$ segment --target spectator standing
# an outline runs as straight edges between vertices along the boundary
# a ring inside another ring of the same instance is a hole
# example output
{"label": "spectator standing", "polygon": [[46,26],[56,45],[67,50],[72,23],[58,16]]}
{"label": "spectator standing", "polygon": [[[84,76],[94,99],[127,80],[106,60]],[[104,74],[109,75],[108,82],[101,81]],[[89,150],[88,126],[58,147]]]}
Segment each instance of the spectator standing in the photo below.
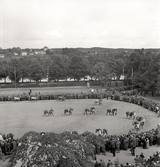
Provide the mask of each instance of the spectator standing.
{"label": "spectator standing", "polygon": [[96,167],[100,167],[100,165],[97,160],[94,165]]}
{"label": "spectator standing", "polygon": [[111,167],[113,164],[110,160],[108,160],[107,167]]}
{"label": "spectator standing", "polygon": [[118,154],[120,151],[120,147],[121,143],[118,137],[116,144],[116,150]]}
{"label": "spectator standing", "polygon": [[116,150],[115,146],[112,146],[111,148],[111,152],[115,158],[116,155]]}
{"label": "spectator standing", "polygon": [[146,149],[148,149],[149,145],[149,140],[150,139],[146,138]]}
{"label": "spectator standing", "polygon": [[140,159],[137,154],[135,158],[134,157],[135,165],[136,167],[140,166]]}
{"label": "spectator standing", "polygon": [[102,167],[106,167],[104,160],[100,159],[100,161],[99,166]]}
{"label": "spectator standing", "polygon": [[142,165],[145,157],[143,153],[141,153],[139,157],[140,158],[140,162]]}

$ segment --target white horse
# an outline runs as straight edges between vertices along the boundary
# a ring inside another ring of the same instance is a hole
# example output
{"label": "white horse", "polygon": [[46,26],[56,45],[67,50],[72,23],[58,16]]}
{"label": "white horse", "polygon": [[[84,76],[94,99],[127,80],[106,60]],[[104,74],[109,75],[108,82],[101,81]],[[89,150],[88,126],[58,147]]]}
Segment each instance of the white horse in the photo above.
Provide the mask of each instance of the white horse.
{"label": "white horse", "polygon": [[30,98],[31,102],[33,100],[34,101],[38,100],[38,97],[32,96]]}
{"label": "white horse", "polygon": [[14,101],[17,102],[15,101],[20,101],[20,97],[14,97]]}
{"label": "white horse", "polygon": [[136,131],[140,131],[140,122],[137,123],[137,125],[136,123],[134,127]]}
{"label": "white horse", "polygon": [[137,132],[140,131],[140,122],[139,121],[135,121],[131,124],[135,127],[134,128]]}
{"label": "white horse", "polygon": [[102,100],[103,99],[98,99],[100,100],[96,100],[94,103],[94,105],[103,105]]}

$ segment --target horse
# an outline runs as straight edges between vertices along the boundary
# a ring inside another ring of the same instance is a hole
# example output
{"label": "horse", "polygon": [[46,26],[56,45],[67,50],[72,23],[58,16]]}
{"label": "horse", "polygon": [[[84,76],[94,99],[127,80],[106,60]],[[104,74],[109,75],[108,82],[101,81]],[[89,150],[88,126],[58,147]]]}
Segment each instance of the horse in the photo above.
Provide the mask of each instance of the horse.
{"label": "horse", "polygon": [[14,101],[17,102],[15,101],[20,101],[20,97],[14,97]]}
{"label": "horse", "polygon": [[112,114],[113,116],[117,115],[117,109],[112,109]]}
{"label": "horse", "polygon": [[84,114],[88,115],[88,113],[91,114],[95,114],[95,108],[93,107],[89,108],[91,109],[87,108],[85,109]]}
{"label": "horse", "polygon": [[107,111],[106,115],[109,115],[107,114],[112,115],[114,116],[117,115],[117,109],[107,109]]}
{"label": "horse", "polygon": [[103,105],[102,100],[103,99],[98,99],[100,100],[96,100],[94,103],[94,105]]}
{"label": "horse", "polygon": [[136,113],[134,111],[132,112],[127,111],[126,113],[126,117],[129,118],[135,119],[136,115]]}
{"label": "horse", "polygon": [[91,109],[86,108],[84,112],[84,114],[88,115],[86,114],[90,113],[91,115],[90,110]]}
{"label": "horse", "polygon": [[49,115],[49,111],[48,110],[44,110],[44,115]]}
{"label": "horse", "polygon": [[106,115],[110,114],[108,115],[110,115],[112,111],[110,110],[112,109],[107,109]]}
{"label": "horse", "polygon": [[63,96],[58,96],[57,99],[57,101],[65,101],[65,97]]}
{"label": "horse", "polygon": [[146,122],[142,121],[141,120],[139,128],[140,126],[143,130],[144,123]]}
{"label": "horse", "polygon": [[95,114],[95,107],[91,107],[90,110],[90,114]]}
{"label": "horse", "polygon": [[35,101],[38,100],[38,97],[32,96],[30,98],[31,101]]}
{"label": "horse", "polygon": [[44,115],[48,115],[49,116],[53,115],[53,111],[54,113],[53,109],[49,109],[51,110],[46,110],[44,111]]}
{"label": "horse", "polygon": [[73,110],[74,109],[70,107],[69,109],[65,109],[64,112],[64,114],[69,113],[69,115],[71,115]]}
{"label": "horse", "polygon": [[141,116],[137,116],[136,119],[138,122],[145,121],[145,118]]}
{"label": "horse", "polygon": [[131,124],[133,125],[135,130],[138,131],[140,131],[140,122],[139,121],[135,121]]}
{"label": "horse", "polygon": [[53,109],[51,109],[48,111],[48,115],[53,115],[53,111],[54,113]]}

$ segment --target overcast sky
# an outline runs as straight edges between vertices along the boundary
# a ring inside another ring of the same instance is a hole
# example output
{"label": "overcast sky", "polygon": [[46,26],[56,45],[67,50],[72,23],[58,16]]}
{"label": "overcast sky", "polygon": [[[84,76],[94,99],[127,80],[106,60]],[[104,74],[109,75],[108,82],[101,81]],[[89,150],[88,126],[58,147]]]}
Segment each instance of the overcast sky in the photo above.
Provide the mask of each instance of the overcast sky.
{"label": "overcast sky", "polygon": [[47,45],[49,48],[76,47],[96,47],[119,48],[160,48],[160,0],[0,0],[0,48],[7,48],[17,47],[26,48],[41,48]]}

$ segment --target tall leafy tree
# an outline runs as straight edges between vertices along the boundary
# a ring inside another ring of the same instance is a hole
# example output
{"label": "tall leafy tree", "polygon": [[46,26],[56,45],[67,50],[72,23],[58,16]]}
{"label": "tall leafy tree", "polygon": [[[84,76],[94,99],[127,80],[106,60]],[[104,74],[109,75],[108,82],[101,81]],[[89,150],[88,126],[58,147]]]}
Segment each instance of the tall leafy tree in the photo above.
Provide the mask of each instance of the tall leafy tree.
{"label": "tall leafy tree", "polygon": [[106,74],[106,71],[105,64],[101,62],[96,64],[92,67],[91,74],[91,76],[99,80],[102,80],[103,76],[104,78]]}
{"label": "tall leafy tree", "polygon": [[29,74],[29,78],[32,80],[36,81],[37,84],[40,82],[43,77],[43,71],[44,71],[43,67],[39,61],[37,60],[33,60],[29,66],[30,71]]}
{"label": "tall leafy tree", "polygon": [[52,63],[49,69],[50,69],[49,74],[50,72],[50,79],[53,80],[57,80],[59,85],[59,80],[62,79],[64,79],[66,75],[65,62],[63,61],[63,57],[61,56],[53,56],[52,59]]}
{"label": "tall leafy tree", "polygon": [[22,72],[20,68],[20,64],[21,64],[19,60],[17,59],[10,59],[12,60],[8,61],[8,67],[7,65],[8,72],[8,76],[10,80],[14,82],[19,83],[19,82],[22,77]]}
{"label": "tall leafy tree", "polygon": [[156,89],[159,95],[160,93],[160,72],[157,78]]}
{"label": "tall leafy tree", "polygon": [[6,78],[8,77],[8,73],[6,63],[4,61],[0,61],[0,79],[4,79],[6,83]]}
{"label": "tall leafy tree", "polygon": [[69,68],[70,77],[76,79],[78,81],[82,78],[83,78],[89,74],[88,65],[88,61],[80,56],[73,56],[71,59],[70,63]]}

